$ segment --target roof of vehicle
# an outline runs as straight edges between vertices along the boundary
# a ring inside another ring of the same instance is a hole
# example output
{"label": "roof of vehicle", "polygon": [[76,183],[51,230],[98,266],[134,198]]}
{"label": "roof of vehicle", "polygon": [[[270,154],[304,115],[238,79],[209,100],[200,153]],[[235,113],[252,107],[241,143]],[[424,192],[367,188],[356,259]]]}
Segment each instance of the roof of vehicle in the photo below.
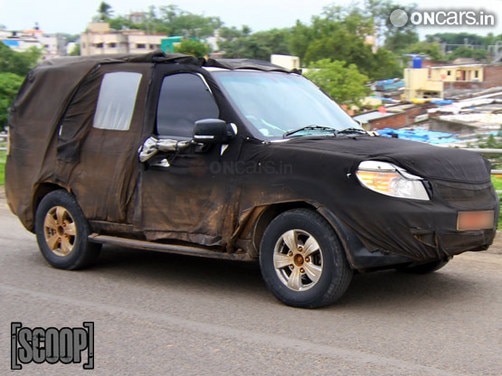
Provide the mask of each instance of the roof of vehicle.
{"label": "roof of vehicle", "polygon": [[275,71],[292,72],[280,66],[264,61],[252,59],[208,59],[203,66],[224,68],[233,70],[238,69],[256,69],[266,71]]}
{"label": "roof of vehicle", "polygon": [[[272,71],[293,72],[268,62],[249,59],[206,59],[178,53],[167,54],[159,50],[145,54],[131,54],[99,55],[55,58],[45,61],[33,69],[26,78],[11,109],[9,124],[30,119],[31,115],[25,116],[26,109],[31,108],[38,110],[40,106],[52,108],[53,113],[61,114],[76,89],[87,76],[97,67],[109,64],[145,63],[150,64],[175,64],[192,65],[198,67],[214,67],[231,70],[242,69],[252,69],[264,71]],[[46,121],[45,125],[57,123],[57,118],[52,121]],[[20,108],[24,109],[20,113],[15,111]]]}
{"label": "roof of vehicle", "polygon": [[128,62],[133,63],[174,63],[189,64],[198,66],[215,67],[233,70],[238,69],[254,69],[266,71],[276,71],[291,72],[280,66],[264,61],[253,59],[227,59],[199,58],[189,55],[177,53],[165,53],[161,50],[157,50],[152,52],[144,54],[126,54],[98,55],[54,58],[43,62],[39,67],[56,67],[69,66],[73,67],[77,70],[79,66],[93,66],[100,64]]}

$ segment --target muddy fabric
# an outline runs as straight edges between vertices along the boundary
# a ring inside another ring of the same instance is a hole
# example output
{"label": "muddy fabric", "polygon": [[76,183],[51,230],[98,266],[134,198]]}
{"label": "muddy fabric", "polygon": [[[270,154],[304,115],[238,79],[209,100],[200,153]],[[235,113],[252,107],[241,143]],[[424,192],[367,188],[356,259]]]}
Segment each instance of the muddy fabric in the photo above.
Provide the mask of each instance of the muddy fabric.
{"label": "muddy fabric", "polygon": [[[418,260],[434,259],[453,255],[469,249],[480,249],[479,242],[485,246],[490,245],[494,235],[494,230],[482,231],[470,239],[471,234],[460,235],[457,230],[457,211],[471,209],[475,200],[476,209],[498,211],[497,199],[490,181],[490,165],[477,154],[459,150],[449,150],[409,141],[377,137],[360,136],[340,138],[300,138],[285,142],[264,146],[258,145],[246,150],[242,157],[245,164],[253,166],[259,164],[269,167],[268,174],[265,168],[244,178],[241,202],[245,208],[277,201],[282,202],[312,200],[313,205],[327,208],[359,237],[369,250],[377,250],[402,255]],[[373,192],[361,186],[355,174],[358,164],[364,160],[377,160],[395,163],[412,173],[426,178],[430,185],[434,199],[430,201],[404,200],[386,196]],[[264,186],[272,187],[270,196]],[[457,237],[454,245],[452,237],[455,233]],[[416,240],[424,234],[424,241]]]}
{"label": "muddy fabric", "polygon": [[[60,58],[46,61],[29,73],[11,107],[9,118],[9,131],[11,142],[16,148],[9,154],[6,169],[7,182],[6,191],[10,206],[28,229],[33,230],[33,192],[37,190],[41,182],[52,183],[77,191],[85,188],[72,185],[71,175],[82,175],[86,171],[90,174],[95,167],[104,163],[110,163],[110,171],[102,175],[111,178],[122,176],[119,180],[124,184],[129,184],[128,178],[138,166],[132,167],[133,155],[124,156],[128,161],[127,165],[121,160],[114,159],[119,150],[138,146],[140,142],[136,131],[124,136],[125,140],[107,137],[93,136],[98,140],[97,144],[90,140],[86,140],[94,114],[101,78],[106,70],[106,66],[120,64],[122,70],[127,70],[140,64],[145,72],[142,90],[138,102],[143,105],[149,82],[148,74],[157,60],[165,63],[180,62],[201,65],[200,61],[193,57],[179,54],[165,55],[161,51],[144,55],[119,55]],[[86,165],[78,165],[84,141],[91,149],[102,146],[106,159],[89,161]],[[123,206],[130,197],[129,189],[119,184],[109,188],[110,194],[106,197],[116,201],[115,194],[119,195]],[[123,219],[125,209],[121,209],[117,212],[108,214],[101,213],[100,219]],[[139,111],[132,123],[132,128],[142,131],[142,112]],[[103,189],[97,182],[85,189]],[[108,144],[104,145],[98,141],[107,139]],[[104,204],[101,211],[109,212]],[[116,171],[120,165],[121,172]],[[137,108],[142,109],[141,104]]]}
{"label": "muddy fabric", "polygon": [[[96,232],[115,234],[119,230],[123,235],[155,241],[173,241],[188,242],[233,252],[242,247],[257,247],[252,241],[253,221],[270,205],[280,204],[284,207],[306,205],[328,212],[363,242],[368,250],[405,256],[418,261],[439,259],[465,251],[486,248],[493,240],[495,229],[458,234],[456,229],[458,210],[493,210],[498,216],[498,199],[491,185],[489,164],[479,155],[461,150],[450,150],[402,140],[367,136],[313,137],[296,137],[280,143],[264,142],[253,137],[205,67],[239,69],[284,70],[279,67],[252,61],[200,60],[189,56],[154,54],[60,59],[40,65],[27,77],[12,108],[9,119],[11,143],[6,170],[6,193],[10,207],[28,229],[33,231],[33,212],[39,195],[58,186],[72,191]],[[238,126],[238,136],[223,148],[218,145],[206,148],[196,145],[171,153],[159,153],[151,162],[139,163],[138,150],[146,139],[156,133],[157,98],[163,76],[178,72],[192,72],[203,76],[210,87],[220,111],[219,118]],[[121,72],[140,72],[141,78],[130,128],[125,132],[92,127],[102,77],[107,73],[116,71],[119,64]],[[431,201],[397,199],[373,192],[361,186],[355,174],[358,164],[366,159],[391,162],[426,180],[433,197]],[[256,249],[244,250],[256,254]]]}

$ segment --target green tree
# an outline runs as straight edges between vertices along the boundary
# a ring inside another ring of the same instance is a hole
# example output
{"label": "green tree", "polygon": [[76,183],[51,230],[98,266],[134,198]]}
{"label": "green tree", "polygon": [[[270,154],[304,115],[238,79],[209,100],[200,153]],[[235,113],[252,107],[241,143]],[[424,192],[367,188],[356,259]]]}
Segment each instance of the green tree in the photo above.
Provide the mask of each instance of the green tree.
{"label": "green tree", "polygon": [[176,5],[160,6],[159,9],[159,15],[156,19],[157,23],[167,27],[168,34],[174,36],[194,37],[199,38],[205,38],[213,35],[216,30],[223,26],[222,21],[217,17],[206,17],[181,10]]}
{"label": "green tree", "polygon": [[59,36],[63,38],[66,42],[67,43],[73,42],[77,42],[79,40],[80,36],[79,34],[73,34],[63,33],[59,33]]}
{"label": "green tree", "polygon": [[0,73],[0,129],[3,130],[8,124],[8,118],[9,108],[19,89],[23,81],[23,77],[16,74],[7,72],[8,73]]}
{"label": "green tree", "polygon": [[292,54],[298,56],[303,63],[306,54],[310,44],[316,38],[312,35],[314,34],[314,30],[310,27],[306,25],[299,21],[296,21],[296,24],[292,27],[290,31],[289,43],[289,48]]}
{"label": "green tree", "polygon": [[290,54],[289,43],[288,45],[289,29],[273,29],[268,31],[264,31],[251,34],[251,29],[244,27],[240,30],[233,28],[222,28],[219,33],[221,39],[218,43],[220,50],[225,52],[225,57],[232,58],[250,58],[264,60],[269,60],[271,54]]}
{"label": "green tree", "polygon": [[154,6],[150,6],[147,12],[144,13],[143,21],[139,24],[133,23],[127,16],[121,16],[111,17],[111,15],[105,15],[100,13],[100,17],[109,22],[111,28],[118,30],[125,28],[144,30],[151,33],[164,33],[171,36],[182,36],[186,38],[205,38],[214,35],[215,31],[223,26],[223,22],[217,17],[207,17],[195,14],[182,10],[178,6],[172,5],[160,6],[158,9]]}
{"label": "green tree", "polygon": [[127,18],[123,16],[116,16],[118,17],[111,18],[106,20],[109,24],[111,28],[116,30],[127,29],[141,29],[143,25],[138,25],[134,23]]}
{"label": "green tree", "polygon": [[358,8],[345,8],[338,6],[329,6],[324,8],[322,16],[316,16],[312,17],[311,26],[308,27],[299,22],[293,27],[291,35],[292,40],[290,44],[292,53],[298,56],[305,64],[322,59],[344,60],[350,63],[354,63],[360,66],[371,54],[371,47],[364,42],[368,35],[373,35],[374,26],[371,17],[364,16]]}
{"label": "green tree", "polygon": [[391,78],[397,78],[403,76],[403,64],[401,56],[395,54],[387,49],[383,48],[379,48],[373,56],[373,69],[370,76],[373,80],[379,80]]}
{"label": "green tree", "polygon": [[358,71],[356,65],[352,64],[347,65],[344,61],[330,61],[329,58],[310,63],[309,70],[304,74],[320,87],[337,102],[341,104],[353,104],[360,105],[362,99],[369,94],[371,90],[366,85],[368,81],[368,77]]}
{"label": "green tree", "polygon": [[241,38],[250,36],[252,31],[248,26],[244,25],[240,28],[242,29],[238,29],[235,27],[223,27],[219,29],[219,35],[223,40],[228,41],[232,41]]}
{"label": "green tree", "polygon": [[[252,34],[252,36],[261,42],[270,52],[270,54],[275,54],[290,55],[291,53],[289,46],[290,28],[285,28],[279,29],[275,28],[267,31],[263,31],[257,32]],[[269,56],[266,58],[269,59]]]}
{"label": "green tree", "polygon": [[343,29],[338,29],[329,36],[315,40],[310,44],[304,57],[304,61],[307,65],[308,63],[324,59],[329,59],[343,61],[349,64],[355,64],[365,75],[371,75],[373,68],[373,53],[370,45],[366,44],[364,40],[356,35],[349,32]]}
{"label": "green tree", "polygon": [[[376,37],[378,24],[383,22],[385,16],[391,13],[386,7],[391,7],[392,2],[372,1],[366,1],[373,4],[369,8],[362,10],[356,6],[345,8],[338,6],[331,6],[324,8],[322,16],[313,16],[311,26],[307,26],[298,21],[290,33],[290,43],[291,53],[300,57],[302,63],[308,65],[312,62],[327,59],[334,61],[343,61],[348,65],[355,64],[361,73],[373,80],[402,76],[401,58],[387,49],[381,47],[374,51],[373,46],[367,43],[367,37]],[[382,29],[379,33],[383,33],[389,37],[399,35],[394,31],[384,31],[389,29]],[[414,33],[413,40],[418,40]]]}
{"label": "green tree", "polygon": [[459,33],[438,33],[426,36],[426,41],[432,43],[440,43],[446,55],[446,60],[451,61],[459,57],[468,58],[473,58],[479,61],[485,61],[494,57],[489,54],[493,54],[493,47],[497,42],[497,40],[502,40],[502,35],[496,36],[492,33],[483,36],[464,32]]}
{"label": "green tree", "polygon": [[446,57],[442,52],[440,45],[436,42],[421,41],[411,45],[403,52],[409,54],[416,54],[427,55],[431,60],[435,61],[442,62],[446,61]]}
{"label": "green tree", "polygon": [[174,48],[176,53],[182,53],[192,55],[196,57],[204,57],[209,53],[209,49],[208,45],[196,40],[188,39],[184,39],[181,43]]}
{"label": "green tree", "polygon": [[404,50],[410,45],[419,41],[419,36],[416,30],[416,26],[409,22],[406,25],[399,27],[394,26],[390,20],[390,16],[394,10],[399,9],[403,10],[409,14],[413,12],[417,8],[417,4],[402,5],[389,0],[364,0],[364,7],[367,14],[373,18],[375,25],[375,33],[379,40],[384,40],[384,47],[396,54],[400,54]]}
{"label": "green tree", "polygon": [[220,40],[218,42],[219,50],[225,52],[225,57],[230,58],[238,58],[251,57],[250,47],[248,46],[254,42],[250,42],[251,30],[248,26],[243,25],[240,30],[235,27],[227,28],[229,27],[222,27],[218,32]]}
{"label": "green tree", "polygon": [[72,49],[73,50],[69,51],[69,56],[79,56],[81,55],[81,51],[80,44],[76,43]]}
{"label": "green tree", "polygon": [[14,73],[20,76],[25,76],[36,64],[40,59],[42,55],[41,51],[35,47],[30,47],[27,51],[23,52],[18,52],[13,50],[4,44],[0,42],[0,72],[7,72]]}
{"label": "green tree", "polygon": [[426,35],[426,41],[430,42],[434,42],[439,41],[443,43],[450,44],[462,45],[466,44],[479,45],[485,45],[487,38],[480,35],[470,33],[462,32],[460,33],[438,33],[431,35]]}
{"label": "green tree", "polygon": [[395,28],[395,30],[390,34],[386,36],[384,44],[385,48],[397,54],[399,54],[407,50],[407,48],[411,45],[419,42],[419,38],[418,34],[415,30],[409,29],[405,29]]}
{"label": "green tree", "polygon": [[451,53],[447,56],[448,61],[452,61],[458,58],[472,58],[478,61],[486,60],[488,54],[486,50],[482,49],[475,49],[467,47],[462,46],[457,48]]}
{"label": "green tree", "polygon": [[34,47],[31,48],[25,52],[18,52],[13,50],[4,44],[0,42],[0,129],[3,129],[7,125],[8,109],[23,81],[25,75],[34,67],[41,57],[41,51]]}
{"label": "green tree", "polygon": [[103,1],[103,2],[100,3],[97,11],[98,11],[97,21],[106,21],[110,19],[111,19],[113,13],[112,6],[107,3]]}

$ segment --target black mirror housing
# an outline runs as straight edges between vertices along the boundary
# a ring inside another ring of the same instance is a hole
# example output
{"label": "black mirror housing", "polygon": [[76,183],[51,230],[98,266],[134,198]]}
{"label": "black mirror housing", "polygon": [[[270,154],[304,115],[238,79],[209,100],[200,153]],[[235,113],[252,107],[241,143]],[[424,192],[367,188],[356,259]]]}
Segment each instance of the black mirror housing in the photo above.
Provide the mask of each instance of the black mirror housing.
{"label": "black mirror housing", "polygon": [[235,133],[231,125],[220,119],[204,119],[196,121],[193,134],[193,141],[197,143],[212,145],[213,144],[226,144],[235,137]]}

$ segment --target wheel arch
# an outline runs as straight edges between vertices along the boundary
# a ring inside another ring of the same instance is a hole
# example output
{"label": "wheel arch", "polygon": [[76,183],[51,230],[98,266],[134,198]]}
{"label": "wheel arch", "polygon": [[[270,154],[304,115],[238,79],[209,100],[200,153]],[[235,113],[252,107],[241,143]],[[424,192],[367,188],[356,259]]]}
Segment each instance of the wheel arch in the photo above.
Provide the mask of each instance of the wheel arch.
{"label": "wheel arch", "polygon": [[[71,193],[69,189],[68,189],[63,186],[53,183],[43,183],[38,185],[33,194],[32,207],[32,212],[33,218],[35,218],[36,212],[40,203],[45,196],[51,192],[61,189]],[[29,230],[33,232],[35,231],[35,221],[33,221],[33,227]]]}
{"label": "wheel arch", "polygon": [[254,227],[253,238],[253,245],[258,255],[260,251],[260,246],[265,230],[273,219],[282,213],[289,210],[302,208],[309,209],[318,213],[327,221],[338,237],[348,261],[352,268],[356,267],[351,250],[357,247],[358,248],[362,247],[362,245],[358,238],[345,227],[333,212],[318,204],[304,201],[296,201],[294,202],[279,203],[267,206],[261,213],[257,219]]}
{"label": "wheel arch", "polygon": [[256,256],[259,254],[261,241],[263,237],[265,231],[268,226],[273,219],[282,213],[289,210],[300,208],[305,208],[309,209],[316,210],[314,206],[305,202],[297,201],[299,202],[293,202],[277,203],[269,205],[263,208],[257,208],[257,210],[262,210],[255,222],[252,237],[253,246],[256,251]]}

